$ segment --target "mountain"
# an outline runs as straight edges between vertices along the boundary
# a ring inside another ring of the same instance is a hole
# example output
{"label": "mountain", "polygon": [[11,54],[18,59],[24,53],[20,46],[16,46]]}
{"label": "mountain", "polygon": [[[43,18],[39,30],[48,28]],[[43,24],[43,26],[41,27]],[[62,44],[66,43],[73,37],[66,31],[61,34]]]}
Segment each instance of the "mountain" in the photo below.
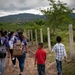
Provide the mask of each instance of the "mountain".
{"label": "mountain", "polygon": [[70,16],[75,19],[75,13],[71,13]]}
{"label": "mountain", "polygon": [[8,16],[0,17],[0,22],[25,22],[32,21],[36,19],[44,19],[46,17],[43,15],[38,15],[32,14],[24,13],[22,14],[10,15]]}
{"label": "mountain", "polygon": [[[32,14],[25,13],[21,14],[11,15],[8,16],[0,17],[0,23],[3,22],[3,23],[6,22],[25,22],[32,21],[36,19],[43,19],[47,18],[43,15],[38,15]],[[71,13],[70,16],[71,17],[75,19],[75,13]]]}

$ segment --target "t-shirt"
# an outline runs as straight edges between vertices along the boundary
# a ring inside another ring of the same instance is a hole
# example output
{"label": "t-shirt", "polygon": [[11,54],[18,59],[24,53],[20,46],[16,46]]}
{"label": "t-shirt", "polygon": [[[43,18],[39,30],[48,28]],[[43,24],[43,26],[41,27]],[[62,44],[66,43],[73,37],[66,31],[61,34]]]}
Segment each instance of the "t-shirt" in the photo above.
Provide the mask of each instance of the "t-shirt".
{"label": "t-shirt", "polygon": [[[5,37],[1,37],[0,39],[1,39],[1,43],[3,44],[4,42],[5,41],[5,44],[4,45],[9,48],[9,43],[8,43],[8,40]],[[6,40],[6,41],[5,40]]]}
{"label": "t-shirt", "polygon": [[37,60],[37,64],[45,64],[45,61],[46,53],[44,49],[38,49],[36,52],[35,57]]}
{"label": "t-shirt", "polygon": [[11,36],[10,41],[9,39],[9,43],[10,49],[13,49],[13,46],[15,42],[16,37],[15,36]]}

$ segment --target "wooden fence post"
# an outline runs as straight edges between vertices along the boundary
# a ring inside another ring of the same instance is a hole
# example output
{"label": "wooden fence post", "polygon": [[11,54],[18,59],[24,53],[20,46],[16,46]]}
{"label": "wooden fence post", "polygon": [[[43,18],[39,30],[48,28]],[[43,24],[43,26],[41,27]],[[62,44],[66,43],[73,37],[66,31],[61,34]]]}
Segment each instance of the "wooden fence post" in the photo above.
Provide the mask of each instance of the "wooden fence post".
{"label": "wooden fence post", "polygon": [[51,45],[50,34],[50,30],[51,29],[47,28],[47,31],[48,35],[47,33],[48,37],[48,49],[51,50]]}
{"label": "wooden fence post", "polygon": [[33,46],[33,33],[31,29],[31,42]]}
{"label": "wooden fence post", "polygon": [[43,38],[42,27],[40,30],[40,37],[42,44],[43,42]]}
{"label": "wooden fence post", "polygon": [[30,30],[28,30],[28,39],[30,42]]}
{"label": "wooden fence post", "polygon": [[38,44],[37,34],[37,30],[35,28],[35,33],[36,45]]}
{"label": "wooden fence post", "polygon": [[71,60],[74,59],[74,48],[73,35],[73,31],[72,24],[70,24],[69,27],[69,34],[70,46],[70,52],[71,56],[70,54]]}

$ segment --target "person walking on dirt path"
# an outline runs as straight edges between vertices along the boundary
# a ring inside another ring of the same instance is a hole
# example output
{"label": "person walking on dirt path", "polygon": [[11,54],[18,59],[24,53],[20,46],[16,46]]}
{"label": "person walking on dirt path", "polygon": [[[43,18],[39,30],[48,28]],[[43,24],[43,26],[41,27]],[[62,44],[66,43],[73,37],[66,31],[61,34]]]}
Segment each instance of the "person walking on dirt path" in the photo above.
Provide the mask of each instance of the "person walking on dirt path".
{"label": "person walking on dirt path", "polygon": [[56,39],[57,42],[54,46],[52,50],[52,52],[56,52],[56,63],[57,67],[58,75],[62,75],[62,60],[64,59],[65,62],[67,57],[67,56],[66,52],[65,47],[61,42],[61,37],[59,36],[57,36]]}
{"label": "person walking on dirt path", "polygon": [[19,62],[20,74],[18,75],[22,75],[23,73],[24,67],[24,63],[26,56],[27,51],[28,53],[28,44],[26,38],[23,37],[23,32],[18,32],[18,37],[16,37],[16,42],[19,41],[21,42],[23,47],[24,53],[22,55],[17,57],[17,58]]}
{"label": "person walking on dirt path", "polygon": [[36,65],[37,62],[37,66],[38,74],[41,75],[46,75],[45,70],[45,66],[46,56],[46,52],[43,48],[43,43],[38,43],[38,50],[36,52],[35,57],[35,61],[34,65]]}
{"label": "person walking on dirt path", "polygon": [[9,49],[11,56],[12,63],[13,67],[16,67],[16,57],[13,58],[13,47],[15,42],[16,36],[15,38],[14,33],[15,32],[11,31],[8,36],[9,45]]}
{"label": "person walking on dirt path", "polygon": [[[8,58],[11,57],[9,56],[9,43],[8,43],[8,40],[5,37],[4,31],[2,31],[2,30],[0,31],[0,75],[4,75],[5,63],[6,63],[6,53],[8,53],[8,56],[7,56]],[[7,52],[6,52],[7,51]]]}

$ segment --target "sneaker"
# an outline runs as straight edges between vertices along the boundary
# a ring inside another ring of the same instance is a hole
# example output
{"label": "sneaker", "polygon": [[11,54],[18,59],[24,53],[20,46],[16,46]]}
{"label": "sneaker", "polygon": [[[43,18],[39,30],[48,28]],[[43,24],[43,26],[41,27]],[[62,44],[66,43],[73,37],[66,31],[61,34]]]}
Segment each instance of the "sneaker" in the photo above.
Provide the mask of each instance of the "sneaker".
{"label": "sneaker", "polygon": [[13,61],[15,58],[12,58]]}
{"label": "sneaker", "polygon": [[21,71],[19,75],[22,75],[23,71],[22,73]]}
{"label": "sneaker", "polygon": [[18,74],[21,75],[23,74]]}
{"label": "sneaker", "polygon": [[18,75],[23,75],[21,73]]}

